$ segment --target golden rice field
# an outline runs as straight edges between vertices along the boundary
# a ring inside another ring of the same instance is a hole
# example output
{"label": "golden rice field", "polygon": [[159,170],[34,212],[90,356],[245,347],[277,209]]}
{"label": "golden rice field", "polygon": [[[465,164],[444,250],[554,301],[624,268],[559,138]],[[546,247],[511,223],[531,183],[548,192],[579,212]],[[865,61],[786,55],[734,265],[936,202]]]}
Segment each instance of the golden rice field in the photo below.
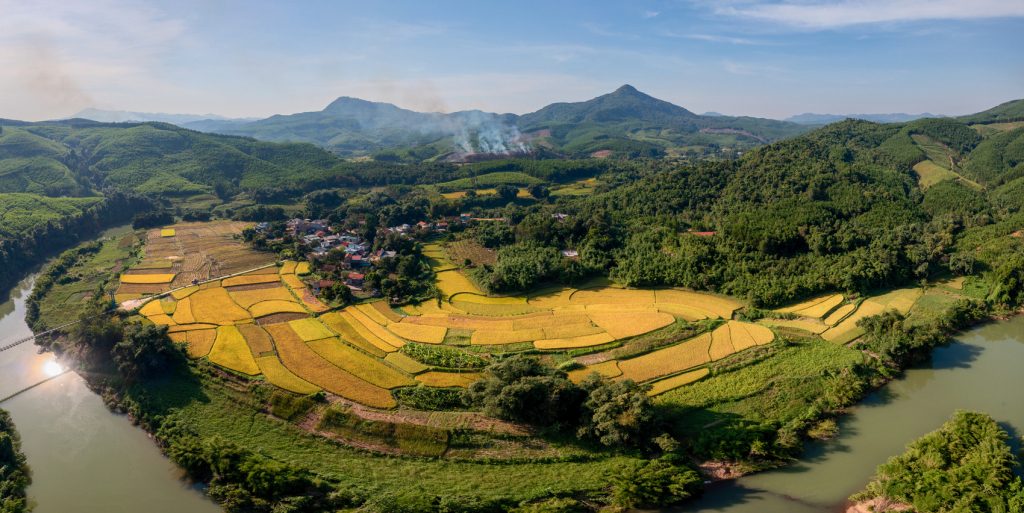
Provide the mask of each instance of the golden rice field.
{"label": "golden rice field", "polygon": [[299,394],[306,395],[319,392],[320,388],[300,378],[286,368],[280,361],[276,355],[257,358],[256,362],[261,372],[267,379],[272,384],[280,388]]}
{"label": "golden rice field", "polygon": [[294,273],[300,276],[305,276],[310,274],[310,266],[309,262],[304,261],[297,264],[295,268]]}
{"label": "golden rice field", "polygon": [[361,310],[351,307],[344,309],[354,319],[372,334],[389,345],[398,348],[405,345],[405,341],[395,335],[368,317]]}
{"label": "golden rice field", "polygon": [[458,270],[447,270],[449,271],[438,272],[434,283],[443,294],[450,297],[462,293],[469,293],[479,295],[480,291],[463,275]]}
{"label": "golden rice field", "polygon": [[277,300],[280,301],[297,302],[296,298],[284,286],[275,288],[252,290],[248,290],[236,292],[229,292],[231,299],[240,306],[247,309],[256,304],[265,301]]}
{"label": "golden rice field", "polygon": [[390,389],[403,386],[413,386],[415,382],[400,372],[386,365],[379,360],[365,354],[356,349],[346,345],[334,337],[308,342],[307,345],[327,361],[342,369],[367,382],[382,388]]}
{"label": "golden rice field", "polygon": [[829,341],[841,341],[852,336],[857,336],[864,333],[862,329],[856,326],[856,322],[863,318],[875,315],[880,314],[885,310],[884,306],[871,300],[865,300],[857,307],[856,311],[851,314],[838,324],[821,334],[822,339]]}
{"label": "golden rice field", "polygon": [[140,314],[147,317],[152,316],[164,314],[164,313],[159,300],[153,300],[148,302],[139,309]]}
{"label": "golden rice field", "polygon": [[920,288],[914,287],[894,290],[888,293],[870,298],[870,301],[897,311],[906,316],[916,303],[924,294],[924,290]]}
{"label": "golden rice field", "polygon": [[293,289],[293,293],[300,298],[302,302],[306,307],[314,312],[319,313],[327,312],[329,308],[322,304],[319,300],[315,298],[312,292],[307,288],[300,288],[298,289]]}
{"label": "golden rice field", "polygon": [[590,314],[589,316],[593,322],[602,328],[615,339],[624,339],[652,331],[672,324],[675,320],[672,315],[661,313],[611,313],[607,314]]}
{"label": "golden rice field", "polygon": [[402,322],[403,316],[395,312],[389,305],[388,301],[378,301],[370,304],[392,323]]}
{"label": "golden rice field", "polygon": [[304,343],[287,323],[268,326],[266,328],[273,338],[281,361],[286,368],[302,379],[335,394],[371,407],[390,408],[398,406],[387,390],[368,383],[326,361]]}
{"label": "golden rice field", "polygon": [[193,316],[198,323],[222,324],[232,324],[236,321],[251,318],[250,313],[232,301],[230,296],[226,290],[218,287],[197,291],[189,297]]}
{"label": "golden rice field", "polygon": [[471,383],[483,377],[480,373],[472,372],[462,372],[461,375],[456,372],[443,372],[431,371],[416,376],[415,380],[427,386],[436,387],[457,387],[468,388]]}
{"label": "golden rice field", "polygon": [[386,302],[378,302],[373,304],[367,303],[360,304],[354,307],[377,324],[383,326],[387,326],[393,322],[385,316],[376,308],[372,305]]}
{"label": "golden rice field", "polygon": [[618,366],[622,373],[619,379],[632,379],[637,382],[643,382],[682,371],[711,361],[709,354],[709,350],[712,340],[711,334],[706,333],[686,342],[631,359],[618,361]]}
{"label": "golden rice field", "polygon": [[287,274],[294,274],[298,263],[295,261],[285,261],[280,269],[280,274],[284,275]]}
{"label": "golden rice field", "polygon": [[596,372],[601,375],[608,378],[614,378],[620,376],[623,372],[619,369],[617,360],[611,360],[600,363],[589,365],[579,369],[573,370],[568,372],[568,379],[577,384],[581,382],[592,373]]}
{"label": "golden rice field", "polygon": [[292,274],[286,274],[281,276],[284,283],[293,289],[300,289],[306,287],[305,283],[299,278]]}
{"label": "golden rice field", "polygon": [[815,323],[807,321],[774,319],[764,319],[758,321],[758,324],[787,328],[792,328],[816,334],[820,334],[831,327],[825,324]]}
{"label": "golden rice field", "polygon": [[442,344],[447,333],[447,328],[438,326],[433,326],[405,323],[392,323],[387,328],[398,336],[411,341],[432,344]]}
{"label": "golden rice field", "polygon": [[249,310],[253,317],[257,318],[280,313],[307,313],[304,307],[292,301],[275,300],[265,301],[254,304]]}
{"label": "golden rice field", "polygon": [[294,332],[305,342],[308,342],[335,336],[332,332],[317,319],[308,318],[291,321],[288,323]]}
{"label": "golden rice field", "polygon": [[216,330],[212,329],[203,329],[184,332],[180,332],[186,334],[186,339],[188,346],[188,353],[191,358],[200,358],[209,354],[215,342],[217,334]]}
{"label": "golden rice field", "polygon": [[543,332],[543,339],[555,339],[580,337],[605,333],[605,330],[601,327],[592,325],[589,321],[585,322],[541,328]]}
{"label": "golden rice field", "polygon": [[600,333],[598,334],[558,339],[550,339],[538,340],[534,342],[534,346],[539,349],[549,349],[547,350],[582,348],[596,346],[616,341],[614,337],[607,333]]}
{"label": "golden rice field", "polygon": [[279,282],[281,278],[277,275],[269,274],[245,274],[247,275],[236,276],[222,280],[222,286],[225,287],[266,283]]}
{"label": "golden rice field", "polygon": [[237,326],[240,332],[245,339],[254,356],[258,358],[265,355],[265,353],[274,353],[274,349],[272,340],[269,334],[262,328],[254,324],[242,324]]}
{"label": "golden rice field", "polygon": [[120,282],[126,284],[159,284],[170,283],[174,278],[176,274],[122,274],[120,277]]}
{"label": "golden rice field", "polygon": [[328,325],[331,329],[340,334],[344,340],[376,357],[383,358],[387,353],[369,342],[356,331],[350,323],[337,312],[331,312],[321,316],[320,320]]}
{"label": "golden rice field", "polygon": [[342,311],[340,314],[342,319],[363,339],[378,350],[385,352],[394,352],[398,350],[398,346],[395,346],[386,342],[368,329],[365,325],[354,317],[350,311]]}
{"label": "golden rice field", "polygon": [[250,375],[258,375],[260,371],[245,339],[236,326],[222,326],[217,329],[216,340],[208,356],[211,362],[228,369]]}
{"label": "golden rice field", "polygon": [[178,302],[173,317],[174,322],[178,324],[192,324],[196,322],[191,310],[191,299],[187,297]]}
{"label": "golden rice field", "polygon": [[176,233],[174,229],[162,229],[160,233],[161,237],[174,237]]}
{"label": "golden rice field", "polygon": [[846,304],[836,309],[824,319],[823,323],[829,326],[833,326],[843,320],[848,315],[858,308],[856,304]]}
{"label": "golden rice field", "polygon": [[704,368],[690,372],[664,379],[653,383],[653,388],[648,392],[648,396],[655,396],[660,394],[694,382],[699,380],[706,376],[710,373],[710,369]]}
{"label": "golden rice field", "polygon": [[429,367],[401,353],[389,353],[384,359],[387,362],[401,370],[411,374],[416,374],[427,371]]}
{"label": "golden rice field", "polygon": [[172,296],[177,300],[181,300],[187,297],[193,293],[199,290],[199,286],[190,286],[185,288],[176,290],[172,292]]}

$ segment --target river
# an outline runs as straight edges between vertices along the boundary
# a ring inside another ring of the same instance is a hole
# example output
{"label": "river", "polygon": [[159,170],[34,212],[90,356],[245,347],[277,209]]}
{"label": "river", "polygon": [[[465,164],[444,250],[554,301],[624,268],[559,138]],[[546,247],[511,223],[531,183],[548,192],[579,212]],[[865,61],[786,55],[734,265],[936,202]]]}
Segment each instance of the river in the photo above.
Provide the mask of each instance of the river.
{"label": "river", "polygon": [[[666,512],[787,513],[830,513],[844,511],[847,497],[863,488],[886,459],[902,452],[907,443],[941,426],[958,408],[989,412],[1010,434],[1014,453],[1024,430],[1024,412],[1016,393],[1024,388],[1024,315],[1005,322],[994,322],[963,332],[944,347],[937,348],[930,363],[912,369],[874,393],[839,420],[839,436],[829,441],[808,443],[800,460],[779,469],[709,486],[702,498]],[[23,447],[33,471],[33,483],[27,493],[38,504],[35,513],[150,512],[217,512],[221,510],[198,489],[183,480],[181,471],[160,453],[144,431],[131,425],[125,416],[112,414],[75,373],[66,373],[0,405],[10,411],[23,439]],[[39,354],[37,346],[27,343],[0,353],[0,398],[58,373],[50,354]],[[0,305],[0,346],[32,334],[24,321],[25,300],[38,273],[19,282],[8,301]],[[128,231],[128,226],[102,234],[108,236]]]}
{"label": "river", "polygon": [[1024,317],[1018,316],[1007,322],[994,322],[963,332],[947,345],[936,349],[930,363],[912,369],[869,396],[839,421],[839,436],[829,441],[808,443],[801,459],[783,468],[709,486],[701,498],[671,512],[780,513],[816,513],[844,511],[847,497],[863,489],[874,475],[876,467],[890,457],[902,453],[906,444],[941,426],[959,408],[988,413],[1011,435],[1010,444],[1014,453],[1018,452],[1024,425],[1024,408],[1017,393],[1024,389]]}
{"label": "river", "polygon": [[[126,416],[113,414],[104,406],[100,397],[88,389],[81,377],[74,373],[66,373],[3,403],[0,407],[9,411],[22,437],[22,447],[31,468],[33,483],[28,489],[29,499],[36,503],[35,513],[86,513],[131,512],[176,513],[181,512],[213,513],[222,511],[198,489],[182,479],[182,471],[166,458],[142,429],[132,426]],[[0,352],[0,399],[62,371],[49,353],[39,354],[39,348],[29,341],[12,349]],[[10,299],[0,305],[0,347],[32,334],[25,321],[25,301],[39,272],[25,278],[11,292]],[[104,231],[100,236],[118,235],[130,231],[130,225]]]}

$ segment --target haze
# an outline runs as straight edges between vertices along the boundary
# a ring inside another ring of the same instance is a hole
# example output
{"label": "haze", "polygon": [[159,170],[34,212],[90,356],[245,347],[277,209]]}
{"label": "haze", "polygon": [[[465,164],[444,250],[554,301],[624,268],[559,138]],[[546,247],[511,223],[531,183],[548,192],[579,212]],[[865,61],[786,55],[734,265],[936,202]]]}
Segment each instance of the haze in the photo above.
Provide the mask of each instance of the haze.
{"label": "haze", "polygon": [[343,94],[422,111],[477,110],[526,113],[556,101],[582,101],[627,84],[698,113],[711,110],[727,114],[779,118],[801,113],[929,112],[953,115],[975,112],[1024,95],[1024,58],[1020,51],[1024,22],[1024,2],[988,0],[872,0],[831,2],[681,1],[518,3],[436,2],[123,2],[108,0],[74,3],[50,1],[28,3],[0,1],[0,117],[27,120],[62,118],[86,108],[253,117],[318,110]]}

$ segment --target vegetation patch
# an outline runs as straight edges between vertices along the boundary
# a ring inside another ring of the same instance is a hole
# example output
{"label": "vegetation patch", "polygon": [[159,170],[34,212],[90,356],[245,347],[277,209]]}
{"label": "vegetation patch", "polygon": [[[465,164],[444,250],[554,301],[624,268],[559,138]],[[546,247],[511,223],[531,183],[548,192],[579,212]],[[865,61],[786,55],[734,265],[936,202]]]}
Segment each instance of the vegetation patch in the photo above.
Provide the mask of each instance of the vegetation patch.
{"label": "vegetation patch", "polygon": [[413,424],[366,420],[341,408],[333,407],[326,411],[317,426],[318,430],[330,432],[345,439],[393,448],[403,453],[419,456],[432,457],[441,457],[447,451],[450,433],[446,430]]}

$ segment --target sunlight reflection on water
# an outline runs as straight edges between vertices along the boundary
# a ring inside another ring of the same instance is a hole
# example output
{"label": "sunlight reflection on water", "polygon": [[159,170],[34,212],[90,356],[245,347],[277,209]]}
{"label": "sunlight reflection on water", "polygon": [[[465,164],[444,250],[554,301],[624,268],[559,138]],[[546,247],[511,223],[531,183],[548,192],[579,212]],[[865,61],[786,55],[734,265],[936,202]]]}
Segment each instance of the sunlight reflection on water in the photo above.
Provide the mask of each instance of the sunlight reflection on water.
{"label": "sunlight reflection on water", "polygon": [[59,375],[65,371],[64,367],[55,359],[52,359],[43,364],[42,371],[47,377],[54,377]]}

